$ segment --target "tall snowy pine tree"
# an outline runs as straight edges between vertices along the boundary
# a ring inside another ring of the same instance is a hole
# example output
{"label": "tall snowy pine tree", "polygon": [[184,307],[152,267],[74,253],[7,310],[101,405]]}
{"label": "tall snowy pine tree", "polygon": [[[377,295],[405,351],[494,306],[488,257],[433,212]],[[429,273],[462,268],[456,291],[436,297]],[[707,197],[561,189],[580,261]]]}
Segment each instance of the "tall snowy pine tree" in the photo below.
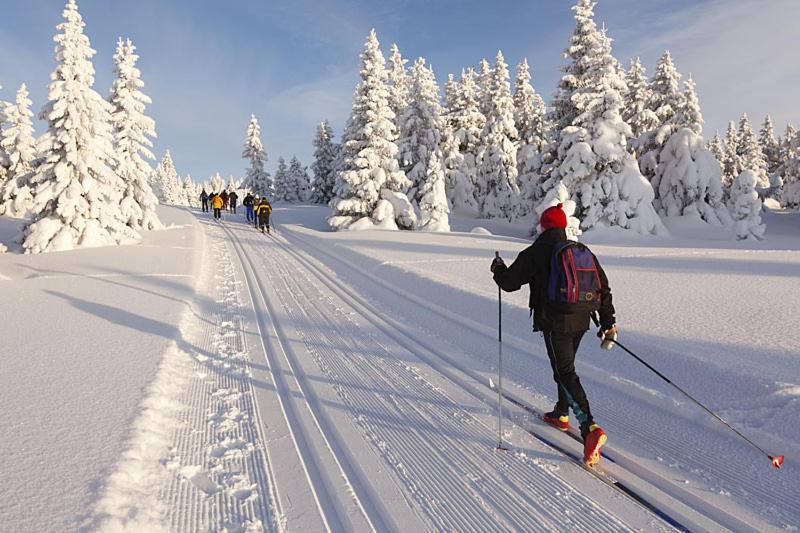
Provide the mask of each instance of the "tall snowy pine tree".
{"label": "tall snowy pine tree", "polygon": [[547,149],[546,142],[545,103],[541,96],[537,94],[531,83],[531,76],[527,60],[525,59],[517,66],[514,96],[515,120],[518,136],[517,163],[518,169],[518,181],[520,189],[520,214],[524,215],[530,212],[543,195],[542,184],[543,167]]}
{"label": "tall snowy pine tree", "polygon": [[313,189],[311,197],[312,202],[320,204],[328,204],[333,197],[333,190],[335,182],[335,161],[337,157],[338,146],[333,142],[333,131],[327,120],[318,124],[313,145],[315,149],[314,154],[314,162],[312,165],[312,169],[314,176]]}
{"label": "tall snowy pine tree", "polygon": [[631,134],[630,127],[621,119],[622,95],[626,88],[617,62],[612,55],[610,39],[595,26],[592,0],[579,0],[574,8],[576,24],[568,54],[573,64],[566,68],[558,93],[558,105],[554,110],[555,124],[566,124],[556,136],[559,140],[556,178],[562,180],[577,205],[577,215],[583,228],[588,229],[599,225],[618,226],[642,233],[662,233],[666,231],[653,208],[654,191],[640,171],[636,161],[627,150],[627,141]]}
{"label": "tall snowy pine tree", "polygon": [[762,152],[759,144],[746,113],[741,116],[739,125],[738,136],[738,143],[736,151],[741,165],[741,170],[751,170],[756,178],[756,188],[763,193],[767,192],[770,186],[769,177],[767,171],[767,163]]}
{"label": "tall snowy pine tree", "polygon": [[273,197],[274,201],[294,201],[293,199],[292,186],[290,182],[290,177],[287,165],[285,159],[281,156],[279,156],[273,182],[274,190]]}
{"label": "tall snowy pine tree", "polygon": [[519,189],[517,181],[517,166],[515,141],[518,135],[514,122],[514,104],[510,90],[509,73],[502,52],[498,51],[487,90],[489,111],[486,116],[486,122],[481,137],[481,146],[479,154],[478,179],[479,197],[483,200],[480,205],[481,215],[486,218],[505,218],[512,221],[520,215],[519,200]]}
{"label": "tall snowy pine tree", "polygon": [[265,169],[264,164],[267,159],[260,136],[261,134],[260,126],[255,115],[252,115],[248,126],[242,158],[250,160],[250,166],[246,172],[246,187],[250,188],[255,195],[262,196],[267,196],[273,193],[273,185],[269,175]]}
{"label": "tall snowy pine tree", "polygon": [[389,104],[387,77],[384,58],[380,50],[376,32],[372,30],[361,55],[361,80],[355,92],[352,109],[343,138],[341,160],[333,203],[334,212],[328,223],[335,229],[368,229],[378,225],[382,227],[412,229],[416,223],[416,216],[404,192],[411,184],[399,167],[397,159],[395,116]]}
{"label": "tall snowy pine tree", "polygon": [[1,134],[0,148],[3,152],[8,165],[5,184],[0,179],[0,215],[5,215],[13,217],[24,217],[32,207],[33,199],[29,184],[36,154],[36,143],[32,121],[33,114],[30,110],[31,103],[27,88],[24,83],[17,92],[15,105],[6,104],[5,115],[6,125]]}
{"label": "tall snowy pine tree", "polygon": [[34,193],[33,211],[37,214],[35,220],[25,229],[24,250],[29,253],[69,250],[77,246],[98,246],[119,244],[139,237],[121,218],[119,203],[123,189],[120,180],[113,171],[114,156],[110,110],[111,106],[91,87],[94,83],[94,70],[91,59],[95,53],[83,31],[84,25],[75,0],[68,0],[63,13],[64,21],[56,27],[60,33],[55,35],[57,64],[49,86],[49,101],[42,110],[41,119],[48,121],[48,130],[37,146],[43,158],[31,180]]}
{"label": "tall snowy pine tree", "polygon": [[123,184],[124,190],[119,207],[123,218],[129,226],[135,229],[153,230],[164,228],[156,213],[158,201],[148,181],[153,169],[145,159],[155,160],[155,157],[151,151],[153,144],[149,137],[156,137],[155,122],[145,114],[145,107],[151,103],[151,99],[140,91],[144,84],[140,78],[140,72],[136,65],[138,57],[135,52],[135,47],[130,40],[124,41],[119,38],[114,58],[116,77],[112,85],[110,98],[116,160],[116,172]]}
{"label": "tall snowy pine tree", "polygon": [[435,162],[441,167],[442,160],[441,147],[442,137],[441,133],[444,127],[441,107],[439,103],[439,90],[432,70],[426,66],[424,58],[419,58],[412,67],[409,88],[409,101],[402,118],[400,136],[398,142],[400,166],[411,183],[407,193],[412,204],[418,205],[424,194],[424,184],[434,169],[428,169],[428,164],[433,160],[430,154],[436,152]]}

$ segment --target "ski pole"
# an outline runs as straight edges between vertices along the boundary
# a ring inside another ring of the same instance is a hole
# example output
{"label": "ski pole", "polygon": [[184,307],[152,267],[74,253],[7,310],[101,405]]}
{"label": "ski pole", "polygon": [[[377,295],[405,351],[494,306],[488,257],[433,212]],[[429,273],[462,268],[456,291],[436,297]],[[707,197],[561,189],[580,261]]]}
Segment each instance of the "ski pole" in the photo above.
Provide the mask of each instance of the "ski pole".
{"label": "ski pole", "polygon": [[[503,398],[502,389],[502,296],[501,298],[502,292],[500,286],[498,286],[498,443],[497,450],[507,450],[503,443],[502,428],[502,402]],[[499,251],[495,251],[495,258],[500,258]]]}
{"label": "ski pole", "polygon": [[[753,447],[769,458],[775,468],[781,468],[784,461],[784,455],[772,456],[736,429],[721,417],[712,411],[692,396],[682,388],[675,384],[664,375],[632,351],[615,339],[614,343],[666,382],[676,389],[693,402]],[[596,317],[592,314],[592,319],[599,328],[599,323]],[[602,334],[598,330],[598,337],[602,338]]]}

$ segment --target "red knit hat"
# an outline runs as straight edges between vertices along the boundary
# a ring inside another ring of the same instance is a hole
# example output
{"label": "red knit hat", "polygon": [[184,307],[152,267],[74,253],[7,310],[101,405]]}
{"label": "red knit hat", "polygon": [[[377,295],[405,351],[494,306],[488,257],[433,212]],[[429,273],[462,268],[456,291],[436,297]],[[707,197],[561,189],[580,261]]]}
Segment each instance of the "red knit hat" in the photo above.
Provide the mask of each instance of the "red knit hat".
{"label": "red knit hat", "polygon": [[559,203],[558,205],[546,209],[542,214],[540,220],[540,224],[544,230],[555,228],[565,229],[567,226],[567,218],[565,213],[562,208],[563,204]]}

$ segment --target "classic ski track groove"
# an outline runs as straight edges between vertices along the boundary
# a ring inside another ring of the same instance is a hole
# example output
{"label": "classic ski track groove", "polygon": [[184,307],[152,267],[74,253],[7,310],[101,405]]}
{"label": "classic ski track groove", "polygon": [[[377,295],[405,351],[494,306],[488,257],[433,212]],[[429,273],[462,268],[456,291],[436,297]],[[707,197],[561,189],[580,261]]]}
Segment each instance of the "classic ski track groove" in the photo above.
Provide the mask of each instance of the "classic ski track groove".
{"label": "classic ski track groove", "polygon": [[[668,494],[698,514],[724,527],[735,530],[754,530],[750,524],[707,501],[702,500],[658,474],[636,464],[635,461],[606,446],[604,450],[607,456],[613,459],[617,466],[626,471],[628,475],[638,478],[650,484],[664,493]],[[410,301],[416,305],[422,305],[430,311],[450,321],[488,336],[495,334],[487,332],[484,326],[472,323],[470,319],[446,313],[435,304],[429,303],[413,295],[407,294],[390,283],[380,279],[370,272],[363,272],[364,276],[388,290]],[[299,237],[295,231],[282,229],[281,236],[288,243],[287,235],[309,247],[351,268],[355,268],[349,261],[310,242],[307,238]],[[450,364],[456,364],[437,352],[424,346],[420,341],[412,339],[418,344],[422,345],[427,351]],[[462,372],[482,384],[482,379],[468,370],[458,369]],[[336,284],[342,283],[327,274],[322,274]],[[516,344],[525,342],[517,339]],[[665,511],[668,516],[674,513]],[[707,510],[713,511],[710,516]],[[701,466],[709,466],[701,462]],[[651,502],[655,507],[659,505]]]}
{"label": "classic ski track groove", "polygon": [[[183,395],[184,409],[173,439],[172,470],[177,470],[159,490],[160,500],[167,502],[169,527],[176,531],[198,531],[227,528],[244,530],[248,529],[275,528],[276,514],[280,514],[271,479],[271,461],[260,436],[260,425],[257,407],[253,402],[246,345],[242,325],[242,303],[239,295],[234,267],[224,239],[211,225],[204,223],[207,240],[214,242],[214,253],[200,275],[209,282],[205,295],[210,301],[201,305],[200,315],[196,315],[197,346],[200,351],[216,356],[210,358],[194,356],[192,363],[195,373]],[[193,467],[213,491],[210,495],[181,472]],[[242,444],[233,454],[226,454],[225,443]],[[229,421],[225,428],[217,428],[213,420]]]}
{"label": "classic ski track groove", "polygon": [[[391,530],[390,526],[382,522],[381,516],[371,517],[367,512],[361,499],[371,499],[370,494],[359,494],[351,479],[352,467],[346,470],[342,463],[342,459],[334,448],[331,431],[320,419],[320,410],[306,383],[302,374],[298,372],[299,364],[281,323],[277,320],[273,305],[267,297],[265,288],[251,257],[235,231],[223,224],[224,231],[230,236],[245,271],[245,277],[255,305],[256,298],[255,287],[263,309],[269,318],[270,328],[258,325],[263,339],[265,330],[273,331],[286,365],[302,396],[302,403],[311,419],[313,428],[308,425],[292,403],[282,370],[282,366],[268,348],[266,352],[282,408],[291,432],[297,454],[301,461],[311,490],[327,531],[341,531],[355,528],[360,529],[359,524],[353,523],[350,510],[333,495],[341,493],[335,488],[341,486],[357,506],[370,531],[379,531],[373,523],[376,517],[381,531]],[[312,451],[316,444],[311,436],[318,433],[327,451],[328,459],[333,461],[341,479],[335,481],[326,471],[326,465],[319,463],[327,459],[315,457]],[[264,321],[264,313],[257,313],[259,322]],[[370,502],[373,509],[380,506],[375,502]],[[337,447],[341,450],[341,444],[336,443]]]}
{"label": "classic ski track groove", "polygon": [[[305,264],[309,271],[317,270],[315,276],[326,285],[344,301],[349,303],[354,309],[365,308],[369,309],[369,304],[357,303],[353,297],[345,295],[341,287],[337,288],[331,286],[331,284],[341,284],[329,275],[321,272],[315,265],[311,264],[294,250],[287,247],[282,248],[291,254],[296,256],[298,260]],[[404,341],[388,331],[386,327],[376,323],[377,319],[385,321],[380,314],[360,311],[360,314],[390,338],[397,342],[412,354],[416,355],[419,359],[429,363],[431,362],[429,358],[420,354],[419,350],[409,347],[408,342]],[[640,503],[626,495],[621,491],[614,491],[619,495],[630,499],[631,502],[643,510],[659,523],[662,528],[672,528]],[[464,385],[458,379],[453,377],[449,372],[443,370],[439,367],[437,369],[454,383],[460,386],[466,392],[484,402],[488,401],[484,397],[476,396],[475,391]],[[415,339],[408,337],[408,333],[400,333],[407,337],[426,352],[436,355],[434,351],[431,350]],[[577,465],[570,459],[568,464],[582,472],[581,466]],[[274,242],[279,242],[277,237],[273,237]],[[570,491],[575,492],[574,487],[569,487]],[[605,485],[611,485],[609,481],[605,481]],[[376,318],[370,318],[372,314]],[[284,237],[283,243],[287,242]]]}
{"label": "classic ski track groove", "polygon": [[[397,448],[408,453],[419,449],[422,442],[429,449],[431,457],[442,456],[442,464],[451,466],[465,461],[460,453],[445,454],[441,452],[453,446],[445,439],[437,439],[438,443],[433,445],[419,432],[418,427],[429,427],[437,429],[432,435],[435,439],[443,430],[458,430],[457,422],[451,414],[453,409],[459,409],[454,401],[447,409],[440,409],[441,413],[437,419],[432,419],[413,404],[402,400],[402,396],[387,391],[390,402],[381,402],[393,413],[404,413],[406,417],[416,419],[404,426],[413,428],[419,439],[410,441],[403,438],[401,432],[393,432],[391,443],[398,443]],[[523,491],[509,494],[511,501],[505,502],[494,502],[498,505],[491,507],[482,499],[489,494],[495,494],[502,491],[502,485],[494,480],[496,483],[482,495],[469,484],[465,487],[472,493],[474,499],[496,520],[503,520],[507,529],[521,529],[530,523],[531,516],[521,511],[525,507],[542,507],[534,503],[551,495],[541,490],[536,490],[540,494],[528,495]],[[357,359],[356,364],[337,364],[335,378],[341,378],[346,371],[348,378],[361,381],[365,367],[387,378],[381,385],[389,390],[401,384],[402,388],[410,392],[419,393],[419,377],[401,369],[390,366],[385,368],[372,363],[373,358],[358,357],[358,349],[350,351],[344,351],[337,356],[330,357],[328,361],[318,361],[321,365],[327,362],[342,363],[340,357],[349,354]],[[451,515],[449,521],[437,520],[439,528],[456,528],[464,531],[474,529],[475,524],[486,523],[487,516],[481,516],[474,512]],[[298,307],[302,307],[298,295],[302,294],[308,302],[325,298],[320,289],[316,288],[317,298],[309,294],[313,283],[300,284],[296,278],[285,276],[283,280],[288,294],[293,297]],[[435,487],[440,491],[455,489],[437,484],[440,477],[427,475],[428,469],[432,472],[442,472],[442,465],[427,460],[428,454],[423,453],[418,459],[425,460],[425,465],[414,475],[414,479],[426,479],[425,487]],[[338,322],[323,314],[316,307],[304,308],[306,318],[310,318],[309,311],[314,310],[327,327],[310,330],[320,332],[330,328],[344,336],[353,335],[339,328]],[[564,525],[564,517],[558,511],[539,516],[538,524],[554,529],[557,525]],[[519,461],[511,465],[515,467],[513,473],[523,481],[531,475],[531,465]],[[493,428],[487,427],[479,421],[473,419],[484,428],[484,440],[479,447],[481,451],[491,449],[493,438]],[[366,346],[361,339],[351,338],[359,344],[353,348],[373,348],[377,344],[390,359],[390,353],[377,339],[371,338],[371,343]],[[481,468],[485,459],[475,454],[474,460],[466,467],[462,467],[466,473]],[[429,383],[425,382],[422,388],[431,406],[438,398]],[[474,503],[464,494],[460,511],[475,509]],[[596,528],[600,525],[595,521],[589,521],[573,526],[584,528],[592,527]],[[333,304],[334,312],[338,312],[345,321],[349,318]],[[357,407],[350,407],[354,415],[365,410]],[[610,530],[618,530],[619,521],[608,526]],[[537,487],[541,485],[530,480],[526,483],[530,487]],[[312,282],[307,268],[305,279]],[[407,467],[410,458],[402,461]],[[289,285],[289,279],[294,282],[294,286]],[[431,519],[438,519],[432,513]],[[301,273],[294,271],[295,277]],[[561,488],[569,491],[569,486]],[[442,391],[438,391],[438,395],[443,395]],[[320,341],[318,337],[312,340]],[[367,396],[362,394],[362,400]],[[331,340],[323,336],[324,340]],[[355,388],[357,394],[359,389]]]}

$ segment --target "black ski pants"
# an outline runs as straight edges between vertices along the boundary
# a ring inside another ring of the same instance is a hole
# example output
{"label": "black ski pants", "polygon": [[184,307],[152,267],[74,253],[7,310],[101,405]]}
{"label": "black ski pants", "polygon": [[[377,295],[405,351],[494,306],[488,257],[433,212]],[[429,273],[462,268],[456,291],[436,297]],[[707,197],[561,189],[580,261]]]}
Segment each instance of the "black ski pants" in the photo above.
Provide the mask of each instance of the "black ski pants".
{"label": "black ski pants", "polygon": [[221,208],[214,208],[214,218],[217,219],[221,219]]}
{"label": "black ski pants", "polygon": [[585,331],[568,333],[548,331],[542,332],[558,391],[558,400],[555,409],[560,415],[567,415],[571,407],[581,425],[591,425],[593,421],[587,397],[574,366],[575,356]]}
{"label": "black ski pants", "polygon": [[203,212],[207,212],[209,207],[208,204],[208,200],[202,200],[202,210]]}

